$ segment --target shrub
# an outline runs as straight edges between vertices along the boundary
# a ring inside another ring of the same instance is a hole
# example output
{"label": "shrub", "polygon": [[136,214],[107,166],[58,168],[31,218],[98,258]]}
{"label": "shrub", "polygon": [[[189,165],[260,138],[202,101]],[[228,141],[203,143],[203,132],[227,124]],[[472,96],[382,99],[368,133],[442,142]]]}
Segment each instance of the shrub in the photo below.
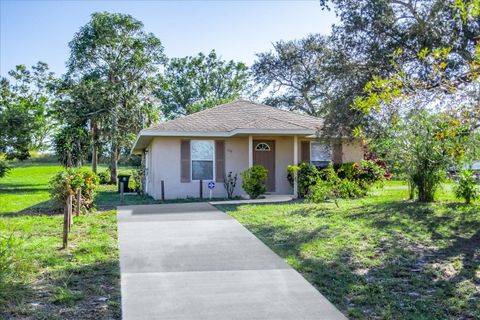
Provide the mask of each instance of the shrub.
{"label": "shrub", "polygon": [[[99,179],[97,175],[90,171],[84,171],[80,169],[67,169],[67,170],[60,172],[51,179],[50,184],[50,195],[56,209],[60,209],[64,208],[68,195],[75,195],[78,189],[81,188],[82,202],[80,209],[84,212],[94,207],[94,200],[99,183]],[[73,197],[73,207],[77,207],[76,197]]]}
{"label": "shrub", "polygon": [[364,189],[358,184],[354,181],[345,179],[341,179],[339,184],[338,187],[338,193],[340,198],[356,198],[361,197],[365,195],[367,190]]}
{"label": "shrub", "polygon": [[472,171],[464,168],[460,172],[460,177],[457,185],[455,189],[455,193],[456,197],[460,199],[464,199],[466,204],[470,204],[472,201],[476,200],[480,197],[480,193],[479,188],[475,179]]}
{"label": "shrub", "polygon": [[345,179],[352,181],[354,181],[358,179],[361,173],[359,165],[355,162],[347,162],[342,164],[341,164],[337,171],[338,178]]}
{"label": "shrub", "polygon": [[237,174],[232,174],[234,173],[230,172],[227,175],[225,180],[224,183],[225,191],[226,189],[228,199],[232,199],[233,197],[234,190],[236,186],[237,180]]}
{"label": "shrub", "polygon": [[11,167],[6,160],[4,160],[0,159],[0,178],[4,177],[8,172],[10,169],[11,171]]}
{"label": "shrub", "polygon": [[110,171],[108,168],[107,170],[99,172],[97,175],[99,178],[99,183],[103,185],[109,184],[110,182]]}
{"label": "shrub", "polygon": [[144,185],[145,169],[142,167],[137,168],[139,169],[133,170],[132,171],[131,176],[129,180],[129,183],[128,188],[133,191],[140,195],[144,195],[144,188],[143,183]]}
{"label": "shrub", "polygon": [[257,198],[260,195],[266,193],[266,180],[268,171],[263,166],[259,165],[255,165],[250,168],[246,169],[245,171],[241,173],[242,179],[243,177],[242,183],[242,187],[249,196],[253,199]]}
{"label": "shrub", "polygon": [[370,160],[362,160],[361,165],[360,172],[358,176],[357,181],[359,185],[362,189],[367,190],[375,184],[384,181],[386,172],[385,168],[377,163],[376,161]]}
{"label": "shrub", "polygon": [[315,166],[305,163],[300,163],[300,166],[288,166],[287,170],[289,174],[288,178],[291,185],[293,186],[293,181],[295,174],[297,175],[298,191],[298,196],[302,198],[309,193],[309,189],[316,184],[319,179],[319,170]]}
{"label": "shrub", "polygon": [[320,180],[314,185],[312,185],[305,197],[307,201],[316,203],[324,201],[333,197],[332,189],[331,188],[327,182]]}

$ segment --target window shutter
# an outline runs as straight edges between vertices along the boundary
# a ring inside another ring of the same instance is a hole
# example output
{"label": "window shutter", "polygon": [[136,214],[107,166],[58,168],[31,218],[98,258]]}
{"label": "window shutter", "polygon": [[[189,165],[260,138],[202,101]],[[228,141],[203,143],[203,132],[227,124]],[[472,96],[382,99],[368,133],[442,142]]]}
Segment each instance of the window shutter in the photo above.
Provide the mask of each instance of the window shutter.
{"label": "window shutter", "polygon": [[309,163],[310,163],[310,142],[308,141],[302,141],[301,144],[301,157],[300,162]]}
{"label": "window shutter", "polygon": [[339,139],[339,141],[334,141],[333,145],[332,156],[332,160],[334,164],[341,164],[342,162],[343,152],[342,143]]}
{"label": "window shutter", "polygon": [[223,140],[216,140],[215,143],[215,176],[216,174],[215,180],[218,182],[222,182],[223,184],[225,177],[225,141]]}
{"label": "window shutter", "polygon": [[181,140],[181,161],[180,165],[181,175],[181,181],[182,183],[186,183],[191,181],[190,176],[191,157],[190,152],[190,140]]}

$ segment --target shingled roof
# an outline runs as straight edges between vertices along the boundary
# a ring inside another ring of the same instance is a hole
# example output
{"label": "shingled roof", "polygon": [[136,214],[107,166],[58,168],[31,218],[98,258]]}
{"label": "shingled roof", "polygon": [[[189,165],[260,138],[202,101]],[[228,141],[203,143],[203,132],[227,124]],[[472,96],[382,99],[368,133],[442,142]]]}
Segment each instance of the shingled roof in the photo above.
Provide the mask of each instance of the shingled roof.
{"label": "shingled roof", "polygon": [[322,121],[318,118],[283,110],[265,105],[243,100],[239,100],[211,108],[176,119],[154,125],[143,131],[186,132],[229,132],[238,129],[259,129],[282,130],[318,130],[322,125]]}
{"label": "shingled roof", "polygon": [[318,118],[283,110],[265,105],[243,100],[239,100],[233,102],[224,104],[179,118],[165,122],[161,122],[141,131],[137,137],[132,153],[141,153],[143,149],[147,147],[151,140],[155,137],[230,137],[240,135],[260,134],[275,135],[289,135],[287,134],[310,136],[316,134],[322,125],[322,121]]}

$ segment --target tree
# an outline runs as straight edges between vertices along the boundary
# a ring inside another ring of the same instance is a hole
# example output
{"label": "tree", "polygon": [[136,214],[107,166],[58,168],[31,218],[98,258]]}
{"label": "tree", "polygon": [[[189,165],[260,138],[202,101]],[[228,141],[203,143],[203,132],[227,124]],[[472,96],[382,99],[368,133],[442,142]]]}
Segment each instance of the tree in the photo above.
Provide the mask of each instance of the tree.
{"label": "tree", "polygon": [[81,167],[85,160],[89,144],[88,141],[88,134],[85,128],[70,126],[64,126],[54,137],[53,142],[58,159],[66,168]]}
{"label": "tree", "polygon": [[[89,147],[91,152],[92,167],[92,171],[96,173],[98,162],[98,155],[100,154],[103,140],[108,138],[107,133],[103,131],[105,119],[108,115],[108,106],[110,102],[108,98],[108,87],[106,81],[101,79],[94,75],[86,75],[79,79],[66,78],[57,82],[56,89],[57,100],[55,104],[55,115],[59,122],[62,123],[64,128],[68,127],[72,129],[81,129],[88,132]],[[89,152],[85,149],[85,154],[80,157],[85,158]],[[60,150],[57,145],[55,150]]]}
{"label": "tree", "polygon": [[52,96],[50,90],[50,85],[54,78],[53,73],[48,71],[48,65],[42,62],[39,62],[29,70],[25,65],[17,65],[15,69],[9,72],[10,80],[3,78],[0,81],[0,153],[5,153],[8,160],[16,159],[23,160],[27,159],[30,155],[30,150],[42,150],[46,148],[48,136],[53,130],[55,126],[50,117],[51,111]]}
{"label": "tree", "polygon": [[330,38],[319,35],[310,35],[305,38],[298,40],[276,42],[273,46],[275,51],[257,54],[257,59],[252,67],[254,79],[265,90],[269,93],[265,103],[275,106],[320,117],[326,120],[322,129],[324,134],[346,136],[351,135],[352,128],[360,124],[365,124],[365,117],[360,113],[350,108],[355,93],[361,91],[365,83],[365,73],[363,68],[359,68],[355,61],[347,55],[345,50],[336,45]]}
{"label": "tree", "polygon": [[[459,166],[464,161],[478,154],[478,131],[480,124],[480,46],[478,42],[472,46],[464,48],[464,55],[459,59],[460,50],[453,47],[440,47],[435,49],[423,48],[417,54],[413,63],[405,63],[409,54],[400,49],[395,52],[390,64],[390,72],[386,77],[374,76],[364,89],[364,95],[355,99],[354,108],[384,120],[372,140],[374,146],[386,155],[396,157],[402,171],[408,175],[411,186],[410,198],[413,198],[413,190],[417,189],[420,201],[432,201],[434,192],[446,170],[453,165]],[[459,14],[460,18],[452,22],[468,23],[470,17]],[[360,128],[356,133],[361,134]]]}
{"label": "tree", "polygon": [[161,102],[163,115],[168,119],[172,119],[180,116],[189,114],[223,103],[237,99],[243,95],[248,93],[249,85],[249,75],[247,66],[242,62],[225,61],[218,57],[214,50],[207,55],[201,53],[193,57],[174,58],[169,61],[163,73],[159,77],[155,93]]}
{"label": "tree", "polygon": [[80,30],[69,44],[71,52],[68,64],[68,76],[72,78],[93,77],[102,80],[105,95],[103,108],[97,109],[96,114],[102,113],[102,129],[108,138],[111,159],[110,164],[111,180],[114,184],[117,179],[117,165],[121,150],[129,149],[137,132],[159,118],[159,111],[152,99],[151,91],[158,68],[165,60],[161,43],[153,34],[144,32],[142,23],[129,15],[103,12],[93,14],[90,21],[84,26]]}

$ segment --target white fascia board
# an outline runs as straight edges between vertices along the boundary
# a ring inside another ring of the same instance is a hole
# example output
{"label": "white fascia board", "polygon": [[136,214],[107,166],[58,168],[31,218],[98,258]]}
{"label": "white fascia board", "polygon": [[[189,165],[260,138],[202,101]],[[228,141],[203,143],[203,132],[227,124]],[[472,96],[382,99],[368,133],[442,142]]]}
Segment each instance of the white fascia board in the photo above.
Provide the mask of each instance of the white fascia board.
{"label": "white fascia board", "polygon": [[215,137],[232,137],[241,134],[249,134],[272,135],[314,135],[316,130],[302,129],[235,129],[231,131],[212,132],[198,131],[166,131],[151,129],[145,130],[141,130],[137,137],[133,147],[131,150],[131,154],[135,154],[135,152],[140,152],[137,147],[141,137]]}

